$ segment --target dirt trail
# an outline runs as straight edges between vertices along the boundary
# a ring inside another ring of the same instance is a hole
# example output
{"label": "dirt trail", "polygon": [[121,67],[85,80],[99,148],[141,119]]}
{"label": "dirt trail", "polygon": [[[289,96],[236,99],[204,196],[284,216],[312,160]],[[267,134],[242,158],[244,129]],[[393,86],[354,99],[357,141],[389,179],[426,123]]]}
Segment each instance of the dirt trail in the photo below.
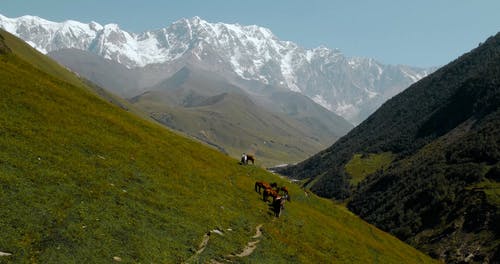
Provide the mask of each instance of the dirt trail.
{"label": "dirt trail", "polygon": [[[262,228],[263,224],[259,224],[256,228],[256,232],[254,236],[252,236],[252,240],[248,242],[241,252],[237,254],[231,254],[224,257],[222,261],[231,263],[233,258],[239,258],[248,256],[253,253],[261,239],[257,239],[262,236]],[[205,249],[210,239],[210,234],[215,233],[221,235],[220,230],[216,229],[209,232],[205,234],[195,253],[188,259],[183,263],[192,263],[196,261],[198,257]],[[215,264],[219,264],[224,263],[213,259],[209,263]]]}
{"label": "dirt trail", "polygon": [[211,232],[209,232],[205,234],[194,255],[192,256],[183,263],[191,263],[195,260],[197,259],[198,255],[202,253],[206,247],[209,241]]}
{"label": "dirt trail", "polygon": [[[248,256],[253,253],[253,251],[257,248],[257,244],[259,244],[260,240],[259,238],[262,236],[262,226],[265,224],[260,224],[255,227],[255,235],[252,236],[252,240],[248,242],[241,252],[237,254],[233,254],[225,256],[223,260],[225,262],[232,262],[231,258],[232,259],[236,258],[240,258]],[[197,260],[199,255],[204,251],[207,246],[211,234],[214,233],[221,235],[223,235],[220,230],[216,229],[209,232],[204,235],[198,248],[194,254],[188,259],[183,263],[193,263]],[[217,264],[222,262],[211,259],[210,263]]]}
{"label": "dirt trail", "polygon": [[[259,240],[252,240],[254,241],[249,241],[241,253],[229,255],[228,257],[244,257],[248,256],[253,253],[253,251],[257,248],[257,244],[261,241]],[[256,239],[260,237],[261,237],[262,233],[261,229],[263,225],[264,224],[261,224],[256,227],[256,234],[251,238]]]}

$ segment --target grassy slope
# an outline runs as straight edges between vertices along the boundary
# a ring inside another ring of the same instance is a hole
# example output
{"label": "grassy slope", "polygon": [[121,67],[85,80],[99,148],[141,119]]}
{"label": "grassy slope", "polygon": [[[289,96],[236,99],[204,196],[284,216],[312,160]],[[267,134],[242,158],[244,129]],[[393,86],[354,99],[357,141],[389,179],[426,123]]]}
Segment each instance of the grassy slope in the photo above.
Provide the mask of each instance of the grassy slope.
{"label": "grassy slope", "polygon": [[479,190],[484,192],[489,202],[490,203],[495,205],[500,206],[500,183],[492,180],[485,179],[484,181],[474,184],[466,188],[468,190]]}
{"label": "grassy slope", "polygon": [[5,44],[18,56],[25,61],[29,61],[32,66],[47,73],[67,82],[73,85],[85,87],[90,91],[110,102],[124,109],[142,117],[149,120],[149,116],[135,107],[127,101],[118,96],[117,96],[90,82],[76,75],[72,72],[61,66],[60,64],[46,56],[36,51],[30,45],[18,45],[19,41],[14,35],[4,33],[3,35]]}
{"label": "grassy slope", "polygon": [[298,122],[282,115],[274,114],[261,109],[243,95],[228,93],[219,101],[208,105],[192,107],[168,106],[163,102],[156,102],[162,95],[158,92],[153,92],[140,98],[134,105],[147,112],[153,112],[152,116],[156,119],[175,129],[185,132],[207,142],[220,146],[229,154],[234,157],[239,157],[242,152],[255,154],[260,165],[269,166],[280,164],[286,161],[297,162],[325,146],[326,139],[316,139],[308,129]]}
{"label": "grassy slope", "polygon": [[354,154],[351,160],[345,165],[345,169],[347,173],[351,176],[351,185],[355,186],[369,175],[377,171],[378,170],[386,168],[394,159],[394,155],[389,152],[377,154],[369,154],[365,157],[361,154]]}
{"label": "grassy slope", "polygon": [[240,251],[253,235],[258,224],[264,223],[264,237],[254,253],[240,261],[248,263],[319,263],[342,262],[419,263],[433,261],[409,246],[365,223],[342,207],[323,199],[307,196],[295,186],[290,186],[293,199],[280,220],[270,216],[267,207],[253,190],[253,184],[256,179],[279,180],[274,176],[253,166],[243,167],[237,165],[235,160],[137,117],[97,97],[86,89],[61,80],[38,70],[13,55],[0,55],[0,201],[0,231],[0,251],[14,253],[9,257],[1,257],[1,261],[11,262],[68,263],[109,263],[114,256],[120,256],[124,262],[181,262],[192,256],[205,233],[215,228],[232,229],[223,236],[213,235],[206,249],[196,260],[203,262]]}
{"label": "grassy slope", "polygon": [[74,85],[80,86],[84,86],[84,83],[79,77],[62,67],[56,62],[41,54],[37,52],[31,47],[28,45],[19,45],[19,40],[14,35],[8,34],[4,31],[0,29],[0,32],[4,39],[5,43],[12,51],[14,53],[22,59],[30,62],[30,64],[36,68],[48,73]]}

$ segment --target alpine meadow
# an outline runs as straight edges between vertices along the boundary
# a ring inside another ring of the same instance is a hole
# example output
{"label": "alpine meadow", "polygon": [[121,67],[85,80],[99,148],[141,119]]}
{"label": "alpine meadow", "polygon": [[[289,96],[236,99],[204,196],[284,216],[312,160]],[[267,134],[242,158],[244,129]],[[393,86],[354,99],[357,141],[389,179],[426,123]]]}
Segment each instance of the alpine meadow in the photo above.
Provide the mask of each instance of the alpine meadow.
{"label": "alpine meadow", "polygon": [[[139,114],[138,110],[73,74],[7,32],[0,31],[0,201],[0,262],[7,263],[176,263],[435,263],[432,259],[390,235],[365,222],[348,211],[344,206],[316,196],[283,179],[256,166],[241,166],[238,161],[216,150],[168,129]],[[280,218],[276,218],[254,188],[254,182],[262,180],[288,186],[291,199]]]}

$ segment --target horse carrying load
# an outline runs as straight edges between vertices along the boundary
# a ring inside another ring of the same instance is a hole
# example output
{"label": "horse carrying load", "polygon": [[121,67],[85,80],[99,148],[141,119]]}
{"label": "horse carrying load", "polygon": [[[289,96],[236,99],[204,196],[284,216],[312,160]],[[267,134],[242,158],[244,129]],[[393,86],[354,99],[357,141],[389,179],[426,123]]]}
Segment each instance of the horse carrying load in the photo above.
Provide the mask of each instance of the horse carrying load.
{"label": "horse carrying load", "polygon": [[271,197],[273,198],[271,205],[273,211],[276,217],[280,216],[281,212],[284,208],[285,200],[291,201],[288,191],[288,188],[285,186],[279,187],[276,182],[270,184],[264,181],[257,181],[255,184],[255,191],[260,194],[263,188],[262,196],[263,194],[263,201],[268,202],[268,198]]}

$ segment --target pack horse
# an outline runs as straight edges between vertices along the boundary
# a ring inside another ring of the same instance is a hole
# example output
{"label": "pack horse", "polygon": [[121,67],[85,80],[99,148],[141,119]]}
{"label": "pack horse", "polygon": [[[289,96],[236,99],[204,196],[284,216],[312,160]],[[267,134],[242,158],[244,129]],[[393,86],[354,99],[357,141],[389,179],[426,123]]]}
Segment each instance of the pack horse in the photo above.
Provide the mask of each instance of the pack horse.
{"label": "pack horse", "polygon": [[284,208],[285,201],[291,201],[288,190],[286,186],[279,187],[276,182],[270,184],[264,181],[256,181],[255,184],[255,191],[260,194],[262,189],[262,197],[264,202],[269,202],[269,197],[272,197],[271,207],[273,212],[276,217],[280,217],[281,213]]}

